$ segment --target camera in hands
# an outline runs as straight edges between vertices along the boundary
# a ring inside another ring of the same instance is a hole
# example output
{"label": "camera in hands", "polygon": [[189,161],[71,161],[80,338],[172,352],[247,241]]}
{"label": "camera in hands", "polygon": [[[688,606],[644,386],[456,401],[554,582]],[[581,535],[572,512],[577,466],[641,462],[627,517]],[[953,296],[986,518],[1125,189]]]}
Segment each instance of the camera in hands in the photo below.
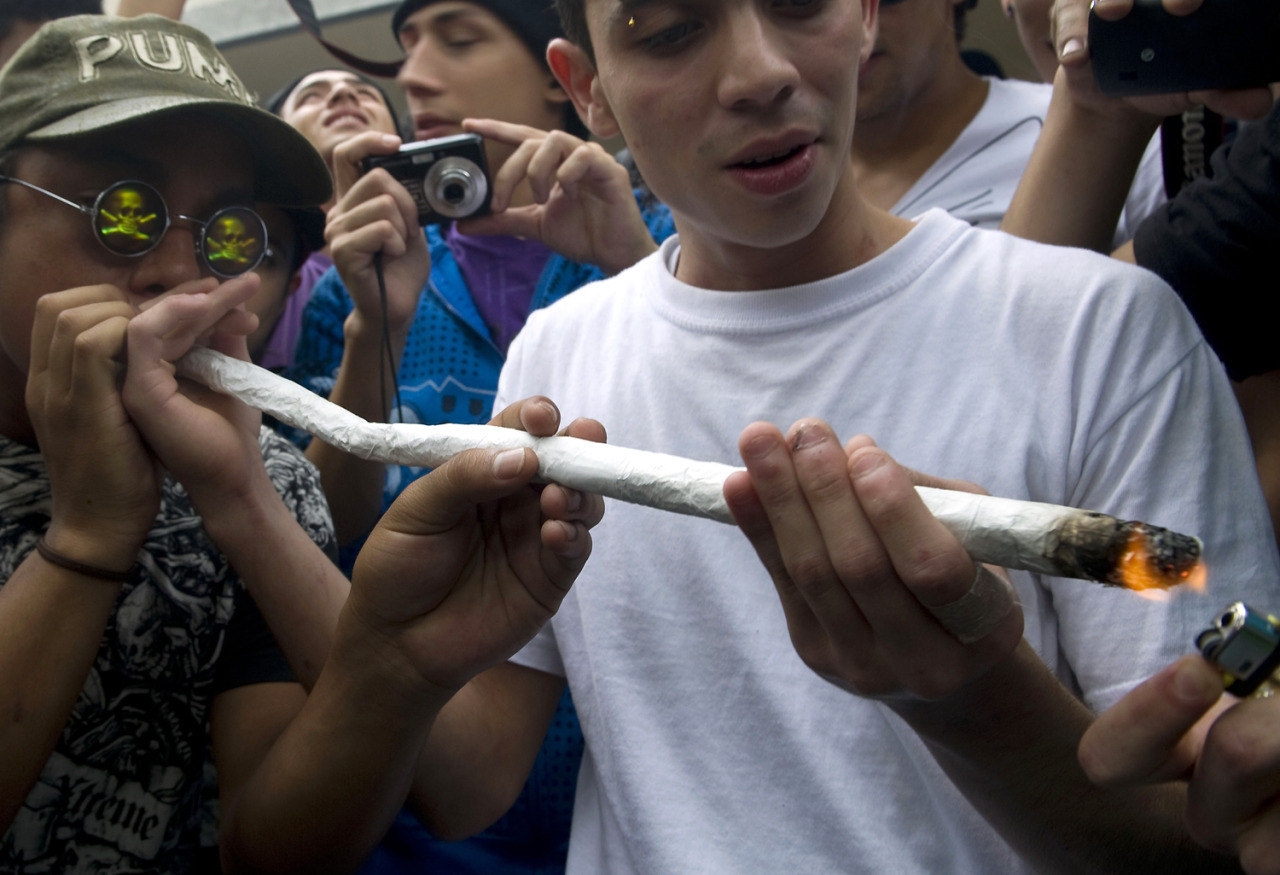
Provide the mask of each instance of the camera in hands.
{"label": "camera in hands", "polygon": [[1135,0],[1131,13],[1116,21],[1103,20],[1092,10],[1089,16],[1089,44],[1094,74],[1101,92],[1115,96],[1136,95],[1261,86],[1280,79],[1280,53],[1275,46],[1280,38],[1280,3],[1275,0],[1205,0],[1195,12],[1180,16],[1166,12],[1160,0]]}
{"label": "camera in hands", "polygon": [[409,191],[417,204],[419,225],[446,224],[456,220],[489,214],[490,185],[482,138],[473,134],[462,134],[441,138],[404,144],[395,154],[369,157],[362,162],[365,172],[381,166]]}

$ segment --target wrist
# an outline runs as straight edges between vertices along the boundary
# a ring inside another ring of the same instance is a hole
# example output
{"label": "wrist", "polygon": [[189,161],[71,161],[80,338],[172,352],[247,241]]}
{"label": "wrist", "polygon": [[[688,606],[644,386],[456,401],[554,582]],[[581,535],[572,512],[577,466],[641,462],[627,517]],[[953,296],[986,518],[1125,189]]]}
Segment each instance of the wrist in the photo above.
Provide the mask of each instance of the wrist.
{"label": "wrist", "polygon": [[52,527],[37,540],[36,552],[45,563],[82,576],[109,583],[122,583],[129,578],[136,564],[136,559],[140,544],[131,548],[121,544],[95,545],[91,540],[78,538],[66,531],[58,532]]}
{"label": "wrist", "polygon": [[457,689],[447,689],[425,678],[404,648],[398,643],[396,631],[372,619],[361,609],[359,594],[353,589],[339,616],[330,663],[345,675],[349,674],[363,683],[377,686],[386,699],[423,714],[436,715],[456,693]]}

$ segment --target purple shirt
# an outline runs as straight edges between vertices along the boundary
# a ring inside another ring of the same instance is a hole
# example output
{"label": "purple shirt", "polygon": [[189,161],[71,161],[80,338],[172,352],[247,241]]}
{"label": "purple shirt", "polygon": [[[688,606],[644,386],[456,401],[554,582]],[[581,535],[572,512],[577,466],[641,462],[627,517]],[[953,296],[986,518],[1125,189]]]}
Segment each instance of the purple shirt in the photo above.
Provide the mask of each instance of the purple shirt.
{"label": "purple shirt", "polygon": [[328,256],[320,252],[315,252],[303,263],[298,272],[301,278],[299,286],[289,298],[274,329],[262,348],[259,364],[266,369],[279,370],[293,365],[302,322],[303,313],[317,281],[334,263]]}
{"label": "purple shirt", "polygon": [[495,344],[505,354],[511,341],[525,323],[538,282],[551,254],[550,250],[540,242],[511,236],[470,236],[459,233],[452,224],[445,232],[444,238],[459,265],[477,308],[489,329]]}

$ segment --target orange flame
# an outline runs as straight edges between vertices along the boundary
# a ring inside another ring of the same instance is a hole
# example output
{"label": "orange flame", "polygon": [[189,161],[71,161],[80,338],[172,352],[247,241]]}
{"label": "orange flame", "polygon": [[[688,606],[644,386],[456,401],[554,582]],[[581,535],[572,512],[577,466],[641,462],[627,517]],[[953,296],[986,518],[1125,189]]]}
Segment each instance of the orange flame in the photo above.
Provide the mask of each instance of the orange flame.
{"label": "orange flame", "polygon": [[1146,534],[1136,530],[1130,538],[1118,564],[1118,576],[1122,585],[1146,597],[1161,600],[1168,598],[1168,591],[1172,586],[1185,585],[1198,592],[1204,592],[1207,580],[1207,568],[1202,560],[1188,569],[1164,571],[1153,561]]}

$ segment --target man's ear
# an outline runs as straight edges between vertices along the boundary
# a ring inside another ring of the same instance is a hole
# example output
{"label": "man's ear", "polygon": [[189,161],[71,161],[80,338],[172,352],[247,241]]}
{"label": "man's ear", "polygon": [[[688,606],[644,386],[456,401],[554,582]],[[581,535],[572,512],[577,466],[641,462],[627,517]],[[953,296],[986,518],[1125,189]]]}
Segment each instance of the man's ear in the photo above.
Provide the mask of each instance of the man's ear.
{"label": "man's ear", "polygon": [[618,125],[601,87],[595,67],[582,48],[562,38],[555,38],[547,47],[547,58],[548,64],[560,86],[572,101],[579,116],[590,131],[600,139],[606,139],[616,136],[619,132]]}
{"label": "man's ear", "polygon": [[860,63],[865,63],[869,58],[876,42],[878,27],[878,13],[880,0],[861,0],[863,41],[860,52]]}

